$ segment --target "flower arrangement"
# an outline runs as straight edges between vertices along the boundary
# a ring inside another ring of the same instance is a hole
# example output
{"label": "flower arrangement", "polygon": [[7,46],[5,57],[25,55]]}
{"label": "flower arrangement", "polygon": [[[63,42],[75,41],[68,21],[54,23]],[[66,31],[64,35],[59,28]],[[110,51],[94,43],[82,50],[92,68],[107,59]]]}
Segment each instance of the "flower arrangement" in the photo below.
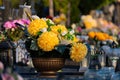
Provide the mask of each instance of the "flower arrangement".
{"label": "flower arrangement", "polygon": [[[34,55],[38,57],[59,57],[57,56],[64,57],[68,57],[68,56],[74,61],[78,62],[80,61],[86,56],[87,52],[87,48],[85,44],[79,42],[79,40],[75,35],[73,30],[70,30],[65,27],[65,25],[63,25],[57,24],[57,25],[50,19],[42,18],[38,18],[40,19],[31,19],[31,21],[27,28],[29,36],[28,34],[28,37],[29,41],[25,44],[27,44],[26,46],[29,52],[30,51],[31,51],[31,55]],[[36,52],[36,53],[34,52],[35,50]],[[33,54],[32,52],[33,50]]]}
{"label": "flower arrangement", "polygon": [[21,27],[15,24],[21,24],[19,25],[25,26],[29,24],[31,22],[29,20],[23,19],[17,19],[19,20],[14,20],[5,22],[3,26],[5,29],[6,34],[9,39],[13,41],[17,41],[18,40],[23,36],[23,32]]}

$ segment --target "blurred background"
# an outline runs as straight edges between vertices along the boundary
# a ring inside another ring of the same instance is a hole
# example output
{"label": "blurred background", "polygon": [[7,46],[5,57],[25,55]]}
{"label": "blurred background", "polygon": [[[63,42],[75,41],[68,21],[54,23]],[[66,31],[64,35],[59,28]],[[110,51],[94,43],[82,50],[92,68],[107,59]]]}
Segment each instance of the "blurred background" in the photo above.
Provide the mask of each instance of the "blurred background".
{"label": "blurred background", "polygon": [[[70,25],[70,24],[79,22],[80,20],[81,15],[85,15],[90,14],[94,15],[94,14],[98,15],[99,14],[104,15],[104,17],[108,20],[112,21],[117,25],[119,26],[120,19],[118,15],[120,15],[119,13],[120,3],[119,5],[119,0],[98,0],[100,1],[92,0],[93,1],[89,0],[0,0],[0,14],[1,12],[0,17],[1,23],[8,20],[9,19],[13,19],[23,17],[23,15],[22,17],[23,11],[25,7],[25,6],[22,5],[26,5],[31,6],[30,11],[31,14],[34,15],[38,15],[40,17],[50,17],[52,18],[61,14],[63,14],[65,15],[67,19],[66,23],[69,27]],[[117,20],[116,18],[117,15]]]}

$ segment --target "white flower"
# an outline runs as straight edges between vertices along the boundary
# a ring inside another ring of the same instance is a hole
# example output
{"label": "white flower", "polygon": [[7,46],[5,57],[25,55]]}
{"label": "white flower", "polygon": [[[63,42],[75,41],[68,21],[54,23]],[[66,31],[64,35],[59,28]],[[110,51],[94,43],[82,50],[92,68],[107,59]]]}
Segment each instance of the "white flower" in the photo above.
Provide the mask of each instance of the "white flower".
{"label": "white flower", "polygon": [[60,44],[66,45],[70,44],[70,42],[66,40],[61,40]]}
{"label": "white flower", "polygon": [[67,34],[68,33],[65,31],[60,34],[63,36]]}
{"label": "white flower", "polygon": [[74,34],[75,32],[76,31],[72,30],[71,29],[70,34]]}
{"label": "white flower", "polygon": [[32,15],[32,19],[41,19],[36,15]]}
{"label": "white flower", "polygon": [[47,21],[47,19],[45,18],[41,18],[45,21]]}
{"label": "white flower", "polygon": [[71,26],[73,30],[74,29],[76,28],[76,24],[72,24]]}
{"label": "white flower", "polygon": [[53,21],[49,19],[51,24],[55,24],[54,23]]}
{"label": "white flower", "polygon": [[13,28],[10,30],[15,31],[15,29]]}
{"label": "white flower", "polygon": [[86,16],[84,15],[80,17],[82,18],[80,19],[84,20]]}
{"label": "white flower", "polygon": [[48,21],[49,19],[50,23],[50,24],[54,24],[54,23],[51,19],[43,18],[41,19],[45,19],[43,20]]}
{"label": "white flower", "polygon": [[47,30],[47,28],[43,28],[42,30],[41,28],[41,32],[46,32]]}

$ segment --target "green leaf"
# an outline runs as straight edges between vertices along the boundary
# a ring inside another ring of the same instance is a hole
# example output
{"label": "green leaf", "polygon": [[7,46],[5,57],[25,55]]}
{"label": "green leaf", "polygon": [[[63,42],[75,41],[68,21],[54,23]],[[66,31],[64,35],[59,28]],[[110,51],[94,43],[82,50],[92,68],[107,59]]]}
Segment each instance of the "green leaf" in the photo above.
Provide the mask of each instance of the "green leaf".
{"label": "green leaf", "polygon": [[69,40],[73,40],[74,39],[73,35],[72,35],[69,33],[68,32],[65,36],[65,39]]}
{"label": "green leaf", "polygon": [[53,26],[54,26],[53,22],[52,24],[51,21],[48,19],[46,22],[48,26],[48,27]]}
{"label": "green leaf", "polygon": [[37,35],[41,35],[42,33],[40,30],[37,34]]}
{"label": "green leaf", "polygon": [[51,28],[49,27],[48,26],[47,31],[51,31]]}
{"label": "green leaf", "polygon": [[62,30],[60,29],[57,30],[60,34]]}

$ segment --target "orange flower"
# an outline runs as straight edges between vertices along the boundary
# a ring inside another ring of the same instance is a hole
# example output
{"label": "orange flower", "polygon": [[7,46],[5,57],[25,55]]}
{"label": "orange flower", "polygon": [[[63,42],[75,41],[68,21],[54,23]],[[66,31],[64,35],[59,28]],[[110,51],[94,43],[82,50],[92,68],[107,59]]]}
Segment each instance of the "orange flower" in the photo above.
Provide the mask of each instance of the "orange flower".
{"label": "orange flower", "polygon": [[103,33],[99,32],[96,33],[96,38],[99,40],[104,41],[102,40],[106,40],[105,35],[104,37]]}
{"label": "orange flower", "polygon": [[113,38],[114,37],[110,36],[107,38],[113,40]]}
{"label": "orange flower", "polygon": [[90,38],[94,38],[96,34],[94,34],[96,33],[92,31],[88,33],[88,35]]}
{"label": "orange flower", "polygon": [[103,34],[107,40],[109,37],[109,35],[107,33],[103,33]]}

